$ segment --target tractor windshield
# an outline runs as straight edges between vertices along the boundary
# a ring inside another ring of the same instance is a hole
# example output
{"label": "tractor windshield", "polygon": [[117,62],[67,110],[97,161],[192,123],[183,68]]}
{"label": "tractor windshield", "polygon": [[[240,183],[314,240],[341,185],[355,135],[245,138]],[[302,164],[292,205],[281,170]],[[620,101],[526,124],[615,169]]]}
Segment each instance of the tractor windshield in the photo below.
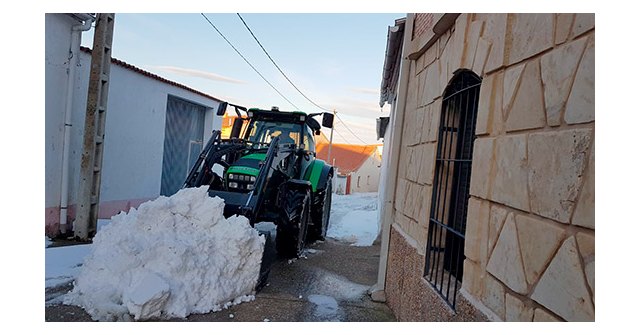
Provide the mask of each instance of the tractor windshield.
{"label": "tractor windshield", "polygon": [[280,144],[292,144],[299,145],[301,129],[302,125],[298,124],[261,120],[253,120],[249,128],[247,136],[245,138],[250,142],[251,142],[259,148],[267,147],[273,138],[280,136]]}

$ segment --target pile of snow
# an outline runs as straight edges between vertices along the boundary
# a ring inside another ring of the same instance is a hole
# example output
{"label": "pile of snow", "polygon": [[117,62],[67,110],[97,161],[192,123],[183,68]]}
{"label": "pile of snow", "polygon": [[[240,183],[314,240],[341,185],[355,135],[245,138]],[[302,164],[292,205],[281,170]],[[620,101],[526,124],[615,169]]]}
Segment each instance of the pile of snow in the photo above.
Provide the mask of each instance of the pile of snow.
{"label": "pile of snow", "polygon": [[345,242],[351,243],[352,246],[371,246],[379,234],[378,217],[378,193],[356,193],[349,195],[340,195],[334,194],[332,198],[332,204],[329,228],[328,227],[327,236]]}
{"label": "pile of snow", "polygon": [[122,213],[113,217],[111,223],[99,231],[94,238],[91,252],[84,262],[73,289],[65,298],[65,303],[81,306],[97,321],[129,320],[132,314],[135,320],[153,319],[183,318],[191,314],[218,311],[231,305],[253,300],[254,289],[258,279],[265,240],[249,224],[248,219],[237,215],[226,220],[223,215],[224,203],[222,199],[208,197],[206,187],[182,189],[172,197],[162,197],[145,203],[127,213]]}

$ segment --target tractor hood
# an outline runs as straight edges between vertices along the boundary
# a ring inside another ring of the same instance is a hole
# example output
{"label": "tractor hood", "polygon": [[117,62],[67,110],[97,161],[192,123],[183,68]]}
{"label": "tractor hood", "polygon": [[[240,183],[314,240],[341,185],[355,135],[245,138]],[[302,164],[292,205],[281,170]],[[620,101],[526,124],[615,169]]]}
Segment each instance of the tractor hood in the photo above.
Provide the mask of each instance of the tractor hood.
{"label": "tractor hood", "polygon": [[255,153],[244,156],[238,160],[231,166],[227,170],[227,174],[235,173],[248,175],[253,176],[257,176],[259,172],[260,167],[260,163],[265,160],[266,154],[264,153]]}

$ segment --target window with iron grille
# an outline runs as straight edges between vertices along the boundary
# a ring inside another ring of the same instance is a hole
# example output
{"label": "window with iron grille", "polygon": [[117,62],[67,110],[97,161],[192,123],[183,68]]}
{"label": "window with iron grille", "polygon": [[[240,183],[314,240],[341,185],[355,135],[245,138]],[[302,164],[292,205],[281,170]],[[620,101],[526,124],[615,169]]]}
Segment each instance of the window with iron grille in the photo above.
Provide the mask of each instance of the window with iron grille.
{"label": "window with iron grille", "polygon": [[462,70],[456,74],[445,91],[443,98],[436,157],[429,224],[424,276],[451,308],[455,310],[456,294],[462,282],[466,220],[471,174],[472,155],[481,78],[470,71]]}

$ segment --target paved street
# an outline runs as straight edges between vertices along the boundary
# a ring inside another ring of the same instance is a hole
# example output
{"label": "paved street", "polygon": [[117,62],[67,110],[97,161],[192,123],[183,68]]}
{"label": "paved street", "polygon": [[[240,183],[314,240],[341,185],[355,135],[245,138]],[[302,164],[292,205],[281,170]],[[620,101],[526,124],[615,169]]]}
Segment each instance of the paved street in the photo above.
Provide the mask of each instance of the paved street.
{"label": "paved street", "polygon": [[[212,322],[221,321],[251,321],[291,322],[300,321],[347,321],[356,322],[395,321],[393,314],[385,304],[373,302],[367,294],[367,289],[376,282],[380,245],[376,243],[369,247],[353,247],[331,239],[310,245],[305,257],[294,261],[279,258],[273,265],[267,284],[256,296],[255,301],[240,304],[219,312],[200,315],[191,315],[186,320],[176,319],[170,321]],[[45,315],[46,321],[91,321],[90,317],[80,307],[60,305],[46,306]],[[48,299],[61,293],[66,288],[62,288],[55,292],[48,292]]]}

